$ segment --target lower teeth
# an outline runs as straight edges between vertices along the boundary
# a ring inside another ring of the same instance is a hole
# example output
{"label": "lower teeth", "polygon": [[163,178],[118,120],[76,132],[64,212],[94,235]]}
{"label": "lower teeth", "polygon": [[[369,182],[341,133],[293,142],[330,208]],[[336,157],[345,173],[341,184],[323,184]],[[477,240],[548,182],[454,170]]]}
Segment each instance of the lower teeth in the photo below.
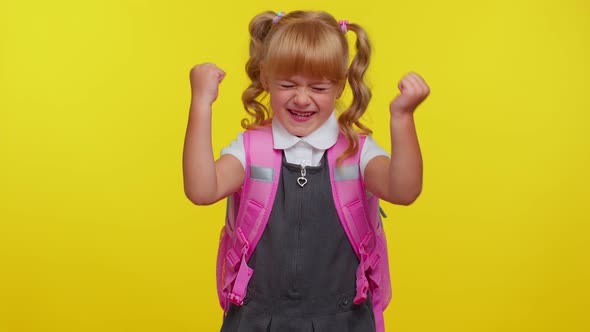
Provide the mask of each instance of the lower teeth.
{"label": "lower teeth", "polygon": [[311,113],[309,114],[304,115],[292,112],[291,112],[292,114],[298,117],[302,117],[303,118],[311,116]]}

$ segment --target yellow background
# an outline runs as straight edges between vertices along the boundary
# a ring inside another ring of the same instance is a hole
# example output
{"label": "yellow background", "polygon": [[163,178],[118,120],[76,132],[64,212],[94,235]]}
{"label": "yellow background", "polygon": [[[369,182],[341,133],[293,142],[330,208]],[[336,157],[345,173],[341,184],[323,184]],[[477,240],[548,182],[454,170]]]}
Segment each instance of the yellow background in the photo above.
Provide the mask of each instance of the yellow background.
{"label": "yellow background", "polygon": [[247,25],[252,16],[264,10],[322,9],[364,26],[373,40],[374,54],[368,76],[374,95],[366,119],[378,142],[388,150],[388,102],[394,97],[397,81],[409,70],[424,75],[433,92],[416,114],[425,165],[424,194],[410,207],[385,205],[394,295],[386,316],[388,331],[590,331],[590,286],[589,245],[590,149],[590,4],[587,0],[547,1],[311,1],[2,1],[0,16],[0,331],[218,331],[222,314],[217,302],[214,277],[217,239],[224,218],[224,202],[208,207],[193,206],[183,195],[181,164],[182,148],[190,98],[188,72],[196,62],[215,62],[228,73],[214,108],[214,149],[216,153],[236,136],[243,113],[239,97],[247,83],[244,71],[248,42]]}

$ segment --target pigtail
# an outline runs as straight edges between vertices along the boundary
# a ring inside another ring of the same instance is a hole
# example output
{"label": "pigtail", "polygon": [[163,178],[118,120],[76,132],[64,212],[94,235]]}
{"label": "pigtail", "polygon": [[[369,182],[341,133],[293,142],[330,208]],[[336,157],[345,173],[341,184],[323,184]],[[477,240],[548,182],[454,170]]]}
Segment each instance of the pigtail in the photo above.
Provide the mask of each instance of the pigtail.
{"label": "pigtail", "polygon": [[372,95],[364,80],[364,76],[369,64],[371,52],[371,46],[367,34],[359,25],[351,23],[347,25],[347,31],[353,31],[356,35],[356,54],[351,63],[348,72],[348,81],[352,92],[353,98],[350,107],[341,114],[338,119],[340,129],[346,137],[349,144],[348,148],[337,158],[337,164],[358,151],[358,137],[357,133],[354,129],[353,124],[359,129],[361,134],[367,135],[373,133],[369,128],[360,123],[360,119],[366,110]]}
{"label": "pigtail", "polygon": [[273,25],[273,19],[277,17],[277,14],[271,11],[267,11],[256,16],[252,19],[249,26],[249,30],[251,38],[249,51],[250,57],[245,66],[246,72],[251,81],[250,85],[242,94],[242,100],[245,110],[253,119],[244,118],[241,122],[243,129],[252,129],[256,127],[264,125],[270,122],[271,117],[268,109],[264,104],[260,102],[258,98],[262,95],[266,98],[265,92],[260,79],[260,65],[263,54],[263,45],[265,39]]}

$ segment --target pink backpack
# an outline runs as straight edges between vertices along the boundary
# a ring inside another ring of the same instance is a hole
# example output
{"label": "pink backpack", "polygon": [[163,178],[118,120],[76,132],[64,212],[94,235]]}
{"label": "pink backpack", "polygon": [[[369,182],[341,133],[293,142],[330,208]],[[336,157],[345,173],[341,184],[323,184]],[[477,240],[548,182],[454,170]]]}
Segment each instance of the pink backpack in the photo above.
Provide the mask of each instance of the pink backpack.
{"label": "pink backpack", "polygon": [[[227,313],[229,302],[242,306],[248,283],[253,272],[247,263],[263,233],[270,215],[277,189],[282,160],[282,150],[274,150],[271,127],[263,127],[255,130],[246,131],[243,136],[246,156],[245,179],[242,189],[228,197],[226,221],[221,233],[217,262],[217,282],[218,294],[221,306]],[[356,275],[357,292],[354,301],[355,305],[361,303],[367,298],[366,292],[370,291],[377,331],[384,331],[383,313],[391,298],[391,290],[386,240],[379,212],[378,198],[374,196],[367,197],[360,171],[359,163],[360,153],[365,137],[359,136],[359,152],[345,160],[336,168],[336,159],[348,146],[346,138],[340,133],[336,144],[327,150],[330,176],[335,206],[346,234],[360,262]]]}

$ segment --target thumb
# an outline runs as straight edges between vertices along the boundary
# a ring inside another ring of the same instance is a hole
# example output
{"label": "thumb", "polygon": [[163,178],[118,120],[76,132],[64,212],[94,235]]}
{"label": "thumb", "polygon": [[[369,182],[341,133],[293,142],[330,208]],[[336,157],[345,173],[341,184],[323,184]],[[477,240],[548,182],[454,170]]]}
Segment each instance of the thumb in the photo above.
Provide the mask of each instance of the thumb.
{"label": "thumb", "polygon": [[405,82],[402,79],[398,84],[398,88],[401,93],[404,94],[407,90],[407,85],[403,83]]}
{"label": "thumb", "polygon": [[224,79],[226,75],[226,74],[223,70],[219,70],[218,75],[217,73],[217,77],[218,83],[221,83]]}

